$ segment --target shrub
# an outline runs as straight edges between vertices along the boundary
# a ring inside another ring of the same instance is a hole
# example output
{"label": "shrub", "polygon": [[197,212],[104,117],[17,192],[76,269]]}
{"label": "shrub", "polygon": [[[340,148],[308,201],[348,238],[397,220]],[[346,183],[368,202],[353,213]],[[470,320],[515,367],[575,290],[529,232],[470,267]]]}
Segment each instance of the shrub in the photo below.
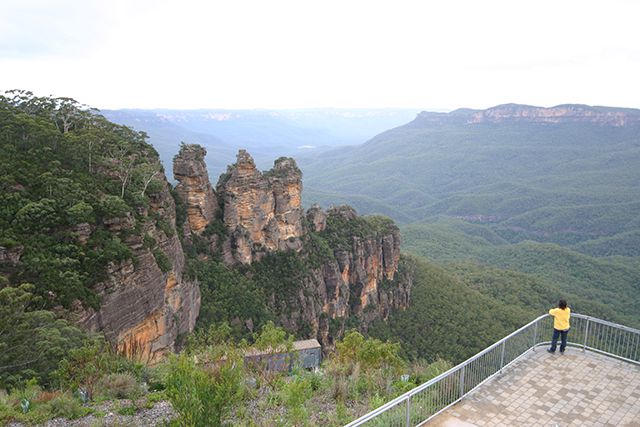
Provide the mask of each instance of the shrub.
{"label": "shrub", "polygon": [[136,399],[141,393],[141,388],[133,375],[129,373],[112,373],[102,377],[98,382],[96,386],[96,394],[113,399]]}
{"label": "shrub", "polygon": [[53,399],[48,403],[50,414],[54,417],[60,417],[70,419],[76,419],[88,414],[92,411],[91,410],[82,406],[81,403],[70,395],[65,393]]}
{"label": "shrub", "polygon": [[111,195],[106,195],[101,202],[100,207],[102,215],[106,218],[116,218],[125,216],[128,211],[129,211],[129,207],[123,199],[117,196]]}
{"label": "shrub", "polygon": [[166,236],[170,238],[174,236],[175,232],[173,227],[172,226],[168,221],[164,219],[161,219],[157,221],[156,226],[165,233]]}
{"label": "shrub", "polygon": [[95,221],[95,217],[93,207],[89,204],[83,201],[80,201],[66,210],[66,212],[68,219],[71,224],[88,223],[92,223]]}
{"label": "shrub", "polygon": [[164,274],[172,269],[172,265],[170,260],[162,250],[158,248],[152,249],[152,253],[158,266]]}
{"label": "shrub", "polygon": [[80,348],[70,351],[66,358],[62,360],[54,374],[59,386],[72,391],[82,389],[88,393],[88,397],[92,398],[94,390],[99,380],[106,375],[118,371],[123,371],[132,364],[122,360],[123,358],[113,353],[109,344],[102,339],[98,338],[90,341]]}
{"label": "shrub", "polygon": [[219,360],[209,369],[205,369],[197,365],[192,357],[184,354],[170,358],[166,392],[174,408],[179,414],[179,419],[174,421],[176,425],[193,427],[208,426],[221,426],[223,418],[227,413],[240,399],[242,391],[243,376],[242,358],[236,355],[228,354],[224,360]]}
{"label": "shrub", "polygon": [[55,391],[42,390],[37,394],[33,400],[34,405],[35,404],[41,404],[49,402],[54,399],[58,397],[62,394],[60,391]]}
{"label": "shrub", "polygon": [[285,404],[288,410],[289,416],[293,425],[302,425],[307,416],[307,412],[304,406],[305,402],[312,396],[312,389],[309,379],[302,376],[295,376],[282,388],[282,400]]}
{"label": "shrub", "polygon": [[4,390],[0,389],[0,424],[3,425],[7,424],[15,418],[15,413],[9,401],[9,398],[7,394]]}
{"label": "shrub", "polygon": [[132,416],[136,414],[137,412],[137,407],[134,405],[127,405],[119,408],[117,411],[118,414],[128,416]]}

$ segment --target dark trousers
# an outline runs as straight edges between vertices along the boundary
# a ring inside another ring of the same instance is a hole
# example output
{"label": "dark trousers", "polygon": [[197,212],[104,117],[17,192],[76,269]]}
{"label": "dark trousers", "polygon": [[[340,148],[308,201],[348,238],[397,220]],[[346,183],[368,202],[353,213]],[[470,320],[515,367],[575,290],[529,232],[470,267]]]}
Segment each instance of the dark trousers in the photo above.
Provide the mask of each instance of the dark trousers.
{"label": "dark trousers", "polygon": [[561,337],[561,340],[560,351],[562,354],[565,350],[567,342],[567,338],[568,330],[558,330],[554,328],[553,334],[550,351],[555,352],[556,350],[558,338]]}

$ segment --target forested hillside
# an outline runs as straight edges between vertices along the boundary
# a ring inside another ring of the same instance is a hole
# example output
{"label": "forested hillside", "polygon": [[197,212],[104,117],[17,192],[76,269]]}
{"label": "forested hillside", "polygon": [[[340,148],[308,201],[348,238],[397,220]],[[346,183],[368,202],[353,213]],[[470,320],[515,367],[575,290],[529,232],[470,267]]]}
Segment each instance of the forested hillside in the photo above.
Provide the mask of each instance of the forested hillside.
{"label": "forested hillside", "polygon": [[[331,199],[347,199],[362,212],[386,214],[402,223],[404,249],[440,263],[464,279],[471,273],[485,277],[488,268],[494,277],[509,278],[513,285],[502,290],[507,294],[537,294],[533,283],[543,286],[547,294],[568,296],[578,309],[621,322],[640,325],[640,262],[637,242],[640,229],[640,110],[566,105],[546,109],[509,104],[485,110],[459,110],[449,113],[422,113],[412,122],[379,135],[361,146],[337,149],[314,158],[299,160],[307,181],[305,201],[331,204]],[[523,289],[528,277],[532,282]]]}
{"label": "forested hillside", "polygon": [[144,221],[139,209],[148,208],[150,196],[160,191],[161,185],[157,177],[161,169],[156,152],[145,140],[145,134],[112,123],[69,98],[40,98],[26,92],[13,92],[0,99],[1,152],[0,173],[0,246],[2,251],[0,280],[10,283],[33,283],[37,294],[45,297],[46,307],[61,305],[68,308],[74,300],[96,307],[99,303],[93,285],[105,277],[107,264],[133,257],[129,248],[123,242],[126,233],[111,233],[108,225],[110,220],[137,214],[138,219]]}
{"label": "forested hillside", "polygon": [[535,309],[540,313],[563,297],[569,300],[574,310],[633,326],[640,326],[640,260],[636,257],[594,257],[555,244],[526,241],[515,244],[509,244],[494,234],[490,228],[482,225],[469,224],[461,220],[441,219],[432,223],[409,225],[401,228],[405,250],[418,254],[436,262],[461,280],[469,281],[481,291],[500,301],[517,304]]}
{"label": "forested hillside", "polygon": [[[400,255],[399,231],[391,219],[379,216],[361,217],[349,206],[304,211],[300,203],[301,175],[293,159],[277,158],[271,171],[259,172],[248,153],[242,150],[213,190],[204,165],[205,149],[183,144],[176,159],[177,189],[168,185],[155,150],[146,141],[146,134],[113,123],[71,99],[38,97],[28,92],[8,92],[0,100],[1,211],[0,262],[0,422],[42,423],[51,418],[114,417],[125,425],[139,415],[163,405],[165,420],[177,426],[198,418],[198,425],[240,424],[297,425],[306,418],[325,425],[340,425],[445,370],[451,361],[477,351],[530,317],[527,311],[514,306],[510,317],[474,304],[478,296],[495,309],[500,305],[442,269]],[[243,364],[242,354],[251,346],[260,350],[288,348],[294,338],[318,337],[327,353],[321,374],[298,372],[293,376]],[[387,334],[401,324],[391,318],[412,304],[411,293],[415,286],[417,300],[426,308],[414,320],[430,331],[427,342],[412,334]],[[369,326],[374,334],[402,341],[403,345],[364,337]],[[479,335],[466,324],[476,318],[487,319]],[[462,311],[460,316],[442,325],[441,313]],[[179,357],[169,354],[187,346]],[[199,314],[199,328],[190,335]],[[461,334],[455,339],[448,328]]]}
{"label": "forested hillside", "polygon": [[[474,110],[446,114],[424,113],[411,123],[383,133],[363,145],[347,149],[338,149],[311,159],[299,160],[308,182],[306,197],[310,200],[325,199],[334,194],[340,197],[354,197],[356,207],[365,212],[377,211],[376,207],[359,201],[363,198],[371,199],[395,213],[391,216],[402,222],[420,222],[439,213],[492,224],[512,242],[535,236],[540,240],[562,243],[574,243],[638,229],[637,202],[639,193],[637,165],[640,161],[640,127],[636,120],[617,126],[596,120],[551,122],[531,120],[517,120],[508,116],[499,121],[472,121]],[[640,115],[638,110],[620,110],[622,114],[634,117]]]}

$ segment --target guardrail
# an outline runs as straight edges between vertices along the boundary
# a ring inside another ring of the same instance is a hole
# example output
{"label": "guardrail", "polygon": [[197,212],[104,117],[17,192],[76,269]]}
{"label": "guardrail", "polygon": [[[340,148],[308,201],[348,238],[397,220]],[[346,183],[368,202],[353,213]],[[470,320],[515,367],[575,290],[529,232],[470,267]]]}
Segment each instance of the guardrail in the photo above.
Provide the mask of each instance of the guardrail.
{"label": "guardrail", "polygon": [[[392,427],[407,427],[421,425],[456,403],[464,397],[530,351],[535,351],[537,347],[548,345],[553,331],[553,320],[549,314],[541,316],[448,371],[413,389],[352,422],[345,427],[367,426]],[[568,346],[581,348],[640,365],[640,330],[584,315],[573,313],[571,319]]]}

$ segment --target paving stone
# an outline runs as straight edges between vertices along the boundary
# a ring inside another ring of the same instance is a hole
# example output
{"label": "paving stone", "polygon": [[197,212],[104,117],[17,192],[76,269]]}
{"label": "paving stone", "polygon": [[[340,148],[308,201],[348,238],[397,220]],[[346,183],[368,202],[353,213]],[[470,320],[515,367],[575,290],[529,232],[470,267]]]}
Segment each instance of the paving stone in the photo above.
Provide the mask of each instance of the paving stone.
{"label": "paving stone", "polygon": [[552,355],[538,351],[530,352],[519,360],[503,370],[503,374],[498,375],[485,383],[454,406],[425,425],[432,427],[443,427],[455,411],[456,419],[469,425],[484,426],[555,426],[559,427],[576,426],[617,426],[640,427],[640,366],[621,361],[591,352],[568,347],[565,356]]}

